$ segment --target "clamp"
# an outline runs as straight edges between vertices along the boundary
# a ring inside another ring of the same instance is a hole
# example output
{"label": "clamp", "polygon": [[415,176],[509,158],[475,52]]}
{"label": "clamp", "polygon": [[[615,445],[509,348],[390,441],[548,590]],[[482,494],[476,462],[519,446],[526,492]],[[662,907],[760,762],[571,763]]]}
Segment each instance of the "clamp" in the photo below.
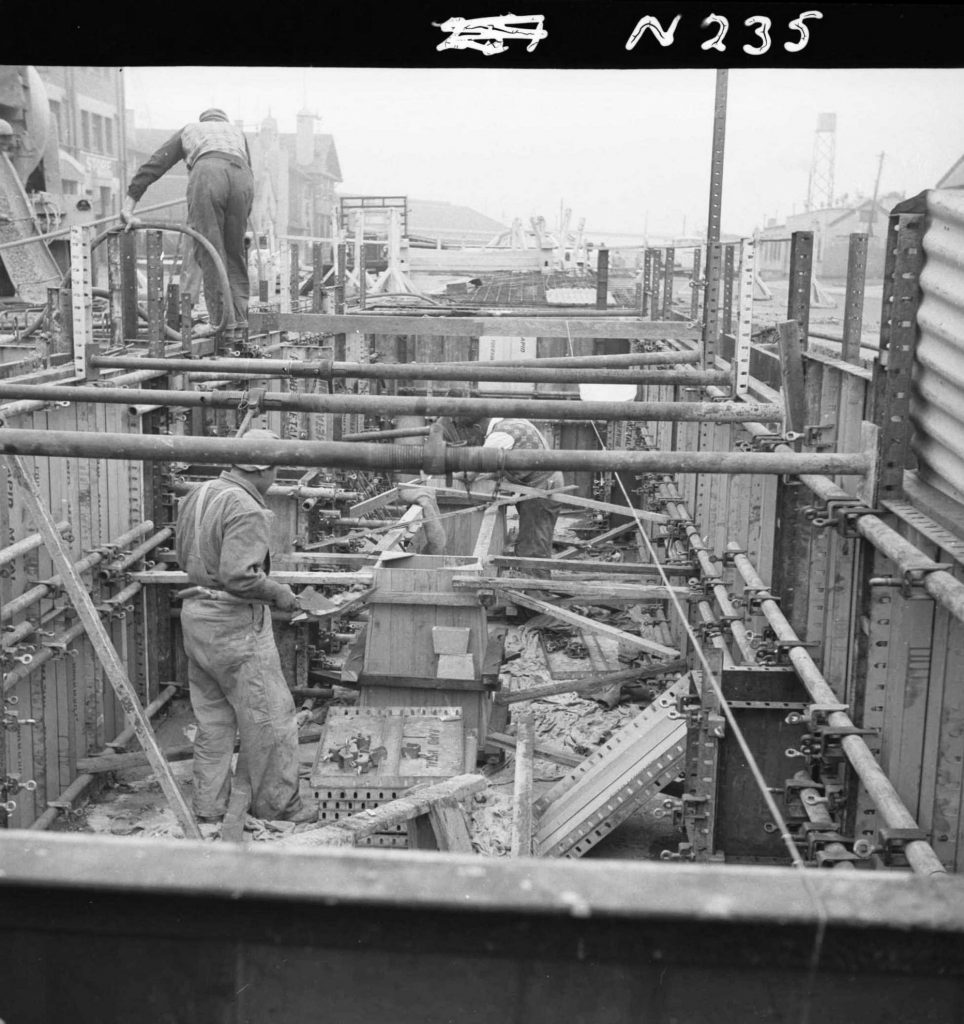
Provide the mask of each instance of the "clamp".
{"label": "clamp", "polygon": [[811,731],[826,727],[828,716],[832,713],[849,711],[849,705],[843,704],[821,704],[815,703],[807,706],[802,713],[794,711],[787,715],[785,721],[789,725],[806,724]]}
{"label": "clamp", "polygon": [[906,847],[910,842],[931,842],[930,834],[918,828],[893,828],[881,826],[877,829],[878,841],[876,845],[864,840],[858,841],[854,848],[856,855],[862,859],[878,854],[886,866],[907,866]]}
{"label": "clamp", "polygon": [[862,728],[855,726],[837,726],[821,725],[811,731],[801,736],[799,743],[801,753],[813,760],[825,761],[830,760],[836,760],[842,757],[842,752],[839,748],[842,739],[846,736],[878,736],[878,730]]}
{"label": "clamp", "polygon": [[858,498],[848,496],[843,498],[828,499],[825,506],[810,506],[804,510],[804,516],[815,526],[821,528],[833,526],[843,538],[857,538],[859,535],[856,528],[856,520],[865,515],[881,515],[881,509],[868,506]]}
{"label": "clamp", "polygon": [[750,612],[760,612],[762,601],[771,601],[779,605],[780,601],[780,597],[771,593],[768,587],[744,586],[743,592],[742,602]]}
{"label": "clamp", "polygon": [[870,586],[898,586],[903,597],[908,600],[930,600],[931,596],[924,590],[924,582],[929,574],[938,571],[946,571],[954,568],[953,563],[938,563],[929,560],[921,563],[909,565],[903,569],[901,577],[874,577],[869,580]]}
{"label": "clamp", "polygon": [[239,403],[238,410],[243,416],[250,413],[253,416],[260,416],[264,411],[264,402],[267,391],[267,388],[249,388],[243,395]]}

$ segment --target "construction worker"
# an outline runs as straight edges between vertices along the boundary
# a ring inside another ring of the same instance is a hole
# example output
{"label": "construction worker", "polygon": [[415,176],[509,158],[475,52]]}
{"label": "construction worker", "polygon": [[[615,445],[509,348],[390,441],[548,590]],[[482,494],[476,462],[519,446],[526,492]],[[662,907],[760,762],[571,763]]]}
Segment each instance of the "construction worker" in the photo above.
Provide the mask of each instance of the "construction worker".
{"label": "construction worker", "polygon": [[[282,671],[272,628],[271,607],[290,612],[301,607],[291,587],[269,579],[269,528],[272,517],[264,498],[277,473],[276,467],[268,464],[239,464],[192,490],[181,502],[177,517],[176,550],[178,561],[193,586],[184,591],[181,620],[192,705],[197,722],[194,750],[194,811],[202,823],[218,822],[226,812],[231,786],[231,765],[236,735],[241,734],[237,774],[247,776],[251,787],[251,814],[262,819],[308,822],[317,820],[317,811],[304,805],[299,794],[299,752],[294,703]],[[273,431],[252,428],[245,439],[279,439]]]}
{"label": "construction worker", "polygon": [[[137,171],[131,180],[121,216],[128,229],[140,224],[133,214],[134,208],[149,186],[183,159],[189,170],[187,192],[188,224],[212,243],[225,265],[231,294],[225,334],[230,340],[243,337],[247,322],[247,307],[250,292],[244,239],[254,196],[254,185],[250,154],[243,131],[231,123],[223,110],[211,108],[200,113],[198,122],[186,125],[165,142]],[[213,262],[203,246],[195,241],[195,258],[202,270],[205,302],[211,323],[218,324],[223,314],[219,279]]]}
{"label": "construction worker", "polygon": [[[508,450],[542,450],[550,448],[543,435],[529,420],[519,418],[453,417],[451,423],[460,439],[471,445]],[[527,498],[517,503],[519,522],[515,553],[519,557],[548,559],[552,557],[552,541],[560,506],[547,498]],[[507,482],[550,490],[564,487],[564,476],[560,471],[537,470],[505,472],[501,475]],[[481,479],[493,479],[496,474],[479,474],[465,473],[466,487]],[[528,569],[526,574],[541,578],[549,578],[551,574],[549,568]]]}
{"label": "construction worker", "polygon": [[15,147],[15,138],[12,126],[6,119],[0,119],[0,153],[11,153]]}

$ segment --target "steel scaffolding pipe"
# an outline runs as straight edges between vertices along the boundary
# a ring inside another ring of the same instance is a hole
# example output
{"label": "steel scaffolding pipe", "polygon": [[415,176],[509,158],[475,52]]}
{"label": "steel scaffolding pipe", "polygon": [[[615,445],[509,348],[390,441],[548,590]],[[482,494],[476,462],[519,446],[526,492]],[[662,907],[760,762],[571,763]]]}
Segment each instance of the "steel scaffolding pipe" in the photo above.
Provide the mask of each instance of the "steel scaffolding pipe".
{"label": "steel scaffolding pipe", "polygon": [[728,370],[666,369],[636,370],[631,369],[555,368],[500,366],[474,361],[459,363],[358,363],[235,358],[202,359],[93,355],[89,361],[92,367],[116,369],[158,369],[173,372],[215,372],[222,375],[241,375],[261,378],[278,377],[321,379],[339,378],[397,380],[435,380],[555,383],[627,383],[702,386],[727,384],[732,379]]}
{"label": "steel scaffolding pipe", "polygon": [[357,442],[383,440],[405,437],[423,437],[428,435],[431,428],[427,426],[394,429],[376,430],[345,434],[339,439],[343,442]]}
{"label": "steel scaffolding pipe", "polygon": [[[361,492],[336,489],[332,487],[315,487],[298,484],[272,484],[268,492],[268,497],[283,496],[295,499],[308,498],[315,501],[322,500],[329,500],[337,502],[352,502],[360,500],[363,496]],[[169,485],[168,489],[177,496],[184,496],[203,481],[190,482],[182,480],[176,480]]]}
{"label": "steel scaffolding pipe", "polygon": [[[937,562],[927,556],[876,515],[866,514],[855,517],[855,530],[876,549],[890,559],[902,573],[916,573],[923,589],[958,621],[964,623],[964,584]],[[825,475],[804,473],[799,475],[801,482],[823,501],[854,500],[852,496]],[[752,435],[767,433],[763,424],[748,422],[743,425]],[[773,450],[784,452],[793,450],[787,445],[779,445]]]}
{"label": "steel scaffolding pipe", "polygon": [[[19,667],[4,674],[3,681],[3,694],[8,692],[42,666],[65,650],[66,645],[85,634],[85,625],[79,620],[63,632],[55,636],[48,646],[39,651],[29,664]],[[143,583],[135,581],[102,603],[108,606],[115,606],[123,604],[138,594],[143,587]]]}
{"label": "steel scaffolding pipe", "polygon": [[[839,705],[840,701],[805,648],[799,645],[799,639],[775,600],[766,598],[767,587],[746,555],[741,553],[738,545],[732,542],[728,546],[736,567],[747,586],[758,591],[761,597],[760,608],[778,640],[790,644],[788,656],[815,704]],[[842,748],[888,828],[917,830],[918,824],[906,807],[862,737],[851,734],[840,737]],[[909,863],[916,872],[927,875],[946,874],[946,870],[929,844],[921,840],[907,842],[904,849]],[[831,727],[854,728],[854,723],[844,711],[836,711],[828,713],[827,722]]]}
{"label": "steel scaffolding pipe", "polygon": [[[568,400],[463,398],[443,396],[409,397],[336,394],[262,393],[259,398],[264,410],[284,410],[341,415],[352,414],[391,417],[401,416],[518,417],[539,420],[557,419],[568,420],[711,422],[719,423],[755,420],[779,422],[784,414],[780,406],[761,403],[727,402],[624,402]],[[136,415],[138,405],[185,407],[237,408],[248,401],[250,392],[213,390],[192,391],[135,389],[83,386],[0,383],[0,399],[27,396],[30,400],[0,407],[0,425],[13,416],[42,410],[50,402],[96,402],[128,405],[131,414]]]}
{"label": "steel scaffolding pipe", "polygon": [[[5,602],[0,610],[0,623],[7,623],[17,614],[60,589],[63,582],[59,574],[40,583],[12,600]],[[153,529],[153,521],[147,520],[101,547],[74,564],[75,571],[80,574],[99,564],[116,549],[124,547],[142,537]]]}
{"label": "steel scaffolding pipe", "polygon": [[[665,350],[654,352],[536,358],[513,360],[495,360],[483,362],[486,367],[572,367],[589,367],[610,368],[630,366],[642,366],[688,364],[699,363],[701,356],[700,352],[694,348],[681,351]],[[463,366],[460,362],[442,362],[438,366]]]}
{"label": "steel scaffolding pipe", "polygon": [[391,472],[425,471],[434,476],[449,472],[501,473],[539,469],[648,473],[797,474],[805,473],[864,474],[868,469],[868,457],[862,453],[785,453],[540,450],[504,450],[476,447],[464,448],[427,445],[391,445],[291,440],[275,441],[243,438],[217,438],[164,435],[126,435],[4,428],[0,432],[0,452],[9,454],[222,464],[252,463],[299,467],[336,466]]}
{"label": "steel scaffolding pipe", "polygon": [[157,533],[122,557],[99,569],[97,574],[100,579],[105,581],[115,579],[129,568],[142,559],[149,553],[174,536],[173,528],[167,527]]}
{"label": "steel scaffolding pipe", "polygon": [[[33,389],[49,386],[40,384],[17,384],[7,386],[23,388],[21,400],[5,405],[0,405],[0,427],[4,426],[7,420],[45,410],[51,401],[77,401],[77,398],[55,399],[41,399]],[[162,371],[140,371],[132,373],[123,374],[109,379],[110,385],[116,388],[145,382],[167,375]]]}
{"label": "steel scaffolding pipe", "polygon": [[740,653],[742,664],[755,665],[755,652],[750,645],[748,632],[744,623],[737,614],[720,572],[705,545],[674,484],[666,481],[663,485],[675,500],[666,503],[666,512],[673,519],[682,524],[687,536],[691,550],[696,558],[704,578],[710,585],[721,615],[729,625],[733,640]]}
{"label": "steel scaffolding pipe", "polygon": [[[20,557],[42,546],[44,542],[40,534],[33,534],[7,547],[0,550],[0,566],[6,565]],[[62,534],[68,531],[71,525],[68,520],[56,522],[55,527],[58,533]]]}

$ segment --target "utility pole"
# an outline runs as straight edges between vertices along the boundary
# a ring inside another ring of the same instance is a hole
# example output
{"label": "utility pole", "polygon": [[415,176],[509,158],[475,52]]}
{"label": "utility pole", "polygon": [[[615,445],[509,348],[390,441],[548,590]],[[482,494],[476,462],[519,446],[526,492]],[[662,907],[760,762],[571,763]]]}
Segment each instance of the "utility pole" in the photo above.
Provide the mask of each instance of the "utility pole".
{"label": "utility pole", "polygon": [[882,151],[879,155],[878,169],[873,193],[871,214],[868,226],[867,234],[869,239],[873,237],[874,233],[874,224],[876,217],[877,200],[885,155]]}

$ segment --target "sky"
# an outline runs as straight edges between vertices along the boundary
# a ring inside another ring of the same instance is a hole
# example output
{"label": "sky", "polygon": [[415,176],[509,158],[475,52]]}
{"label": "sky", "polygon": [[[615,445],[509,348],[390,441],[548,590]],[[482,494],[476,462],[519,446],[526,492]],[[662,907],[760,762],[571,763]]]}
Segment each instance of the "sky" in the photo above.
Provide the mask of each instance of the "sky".
{"label": "sky", "polygon": [[[615,245],[621,232],[674,236],[706,230],[716,71],[709,69],[150,67],[124,67],[126,103],[139,127],[175,129],[214,104],[253,130],[270,112],[282,131],[294,131],[296,114],[303,109],[318,115],[317,130],[333,134],[344,179],[339,191],[438,200],[469,206],[505,224],[539,215],[554,226],[561,207],[571,209],[573,227],[584,217],[588,233],[609,232]],[[804,209],[819,114],[835,113],[834,193],[872,196],[883,152],[879,191],[912,194],[932,186],[964,153],[964,68],[736,69],[729,71],[722,231],[741,235]]]}

